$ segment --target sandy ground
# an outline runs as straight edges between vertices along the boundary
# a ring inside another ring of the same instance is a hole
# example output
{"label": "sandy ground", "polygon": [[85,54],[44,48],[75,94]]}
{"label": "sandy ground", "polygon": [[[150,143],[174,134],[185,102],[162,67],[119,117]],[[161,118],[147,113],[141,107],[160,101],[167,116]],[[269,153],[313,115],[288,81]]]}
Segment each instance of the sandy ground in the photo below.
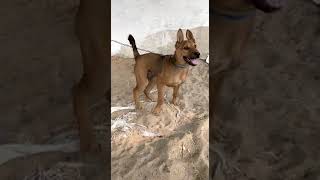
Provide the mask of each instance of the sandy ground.
{"label": "sandy ground", "polygon": [[[208,65],[201,62],[198,66],[190,68],[190,73],[187,80],[182,86],[180,95],[179,116],[177,117],[178,110],[169,104],[165,104],[162,112],[160,116],[155,116],[150,112],[155,105],[155,102],[149,102],[141,95],[144,106],[143,110],[134,114],[129,118],[128,123],[136,123],[136,126],[142,125],[145,126],[143,130],[154,133],[162,137],[155,136],[151,137],[146,135],[138,128],[134,128],[126,130],[122,128],[115,129],[112,134],[112,179],[172,179],[176,180],[183,179],[208,179],[208,91]],[[134,60],[114,57],[112,61],[112,106],[127,106],[132,104],[132,90],[135,86],[135,77],[133,73]],[[119,118],[126,114],[128,115],[128,111],[113,113],[113,119]],[[167,87],[166,100],[171,99],[172,93],[171,89]],[[156,92],[152,94],[156,97]],[[126,119],[127,117],[121,118]]]}
{"label": "sandy ground", "polygon": [[319,144],[320,130],[319,121],[320,111],[320,76],[319,72],[320,64],[319,57],[320,43],[319,8],[310,1],[288,1],[288,6],[281,12],[271,15],[265,15],[259,14],[255,31],[249,46],[245,64],[227,79],[223,90],[223,96],[217,112],[217,121],[214,129],[216,142],[214,147],[223,154],[225,164],[221,164],[216,180],[245,180],[249,179],[264,180],[315,180],[320,178]]}

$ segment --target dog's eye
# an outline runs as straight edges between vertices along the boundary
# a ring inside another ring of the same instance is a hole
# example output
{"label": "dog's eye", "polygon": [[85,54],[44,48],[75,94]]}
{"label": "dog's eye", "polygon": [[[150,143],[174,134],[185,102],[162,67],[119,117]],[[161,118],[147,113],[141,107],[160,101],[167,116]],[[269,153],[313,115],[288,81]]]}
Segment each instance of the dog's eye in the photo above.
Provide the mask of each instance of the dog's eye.
{"label": "dog's eye", "polygon": [[197,48],[197,45],[194,45],[195,48]]}
{"label": "dog's eye", "polygon": [[185,46],[187,47],[184,47],[185,50],[189,50],[189,47]]}

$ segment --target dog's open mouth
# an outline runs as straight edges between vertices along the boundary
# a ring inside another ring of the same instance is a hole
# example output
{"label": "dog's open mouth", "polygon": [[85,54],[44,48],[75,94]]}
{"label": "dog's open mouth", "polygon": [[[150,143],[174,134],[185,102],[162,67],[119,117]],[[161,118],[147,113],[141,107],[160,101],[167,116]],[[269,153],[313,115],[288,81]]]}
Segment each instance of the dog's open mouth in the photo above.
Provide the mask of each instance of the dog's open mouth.
{"label": "dog's open mouth", "polygon": [[186,62],[190,65],[195,66],[199,63],[198,60],[198,58],[189,58],[185,56],[183,57]]}

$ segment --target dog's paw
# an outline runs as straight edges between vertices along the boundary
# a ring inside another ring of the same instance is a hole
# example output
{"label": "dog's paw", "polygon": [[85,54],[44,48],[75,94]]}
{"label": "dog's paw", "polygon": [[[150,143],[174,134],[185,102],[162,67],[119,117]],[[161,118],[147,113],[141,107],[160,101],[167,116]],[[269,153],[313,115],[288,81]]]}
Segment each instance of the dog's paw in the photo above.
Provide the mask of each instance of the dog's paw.
{"label": "dog's paw", "polygon": [[180,102],[176,100],[172,100],[171,103],[172,104],[176,106],[179,106],[181,103]]}
{"label": "dog's paw", "polygon": [[161,108],[159,107],[155,107],[153,111],[153,114],[157,116],[160,114],[161,110]]}
{"label": "dog's paw", "polygon": [[101,156],[104,156],[104,151],[103,153],[102,145],[98,143],[93,143],[95,144],[91,144],[90,149],[87,151],[81,151],[80,154],[81,159],[85,162],[92,163],[94,162],[95,163],[100,160],[101,160]]}

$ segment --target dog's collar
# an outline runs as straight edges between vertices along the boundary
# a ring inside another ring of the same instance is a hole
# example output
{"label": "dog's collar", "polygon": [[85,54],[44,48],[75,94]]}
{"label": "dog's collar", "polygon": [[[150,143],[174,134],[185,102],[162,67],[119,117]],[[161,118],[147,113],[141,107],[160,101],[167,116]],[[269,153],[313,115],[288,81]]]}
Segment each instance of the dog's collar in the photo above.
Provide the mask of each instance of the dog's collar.
{"label": "dog's collar", "polygon": [[172,55],[169,57],[169,61],[176,67],[179,68],[185,68],[189,66],[186,62],[186,64],[178,64],[176,63],[176,59],[174,55]]}
{"label": "dog's collar", "polygon": [[174,63],[175,66],[179,68],[184,68],[188,67],[188,64],[178,64]]}
{"label": "dog's collar", "polygon": [[210,12],[212,12],[213,16],[217,16],[222,17],[228,20],[238,21],[239,20],[243,20],[253,16],[256,14],[256,10],[255,8],[251,8],[243,10],[237,10],[239,11],[234,10],[230,10],[219,8],[212,8],[211,7]]}

